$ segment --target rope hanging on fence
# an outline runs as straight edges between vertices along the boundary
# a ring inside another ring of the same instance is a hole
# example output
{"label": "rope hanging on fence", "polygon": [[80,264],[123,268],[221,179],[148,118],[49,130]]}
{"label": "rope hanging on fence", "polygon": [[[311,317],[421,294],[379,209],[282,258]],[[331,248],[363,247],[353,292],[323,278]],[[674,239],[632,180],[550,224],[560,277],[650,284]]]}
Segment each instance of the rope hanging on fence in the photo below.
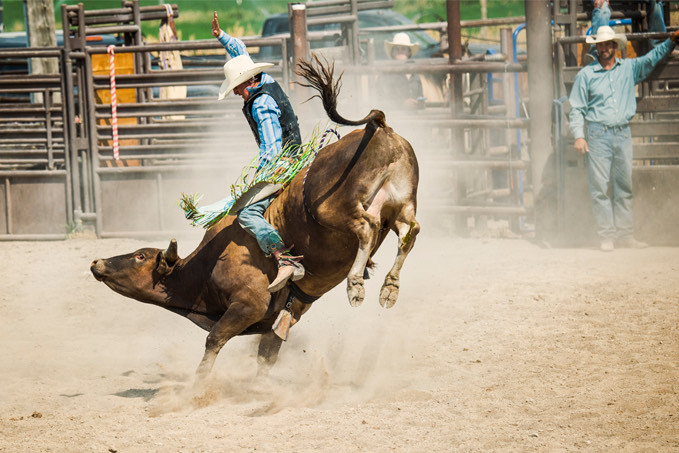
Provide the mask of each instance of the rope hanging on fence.
{"label": "rope hanging on fence", "polygon": [[116,93],[115,74],[114,51],[114,45],[109,45],[107,49],[109,55],[110,67],[110,83],[111,105],[111,113],[112,115],[111,120],[113,143],[113,156],[115,160],[119,160],[119,142],[118,135],[117,112],[117,100]]}

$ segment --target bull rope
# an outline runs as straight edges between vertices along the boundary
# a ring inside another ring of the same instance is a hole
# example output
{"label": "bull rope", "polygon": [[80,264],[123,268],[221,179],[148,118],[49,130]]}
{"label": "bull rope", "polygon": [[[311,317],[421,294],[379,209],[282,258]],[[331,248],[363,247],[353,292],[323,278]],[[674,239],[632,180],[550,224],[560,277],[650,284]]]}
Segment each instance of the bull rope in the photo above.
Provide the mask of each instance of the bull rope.
{"label": "bull rope", "polygon": [[[307,168],[304,176],[302,188],[302,199],[304,207],[306,211],[313,219],[319,225],[323,226],[313,213],[308,205],[305,188],[306,180],[309,173],[310,169],[316,159],[314,157],[314,161],[311,162]],[[336,136],[338,141],[341,139],[340,135],[336,129],[327,129],[323,134],[319,143],[318,151],[316,152],[316,156],[324,146],[325,140],[328,134],[332,132]]]}

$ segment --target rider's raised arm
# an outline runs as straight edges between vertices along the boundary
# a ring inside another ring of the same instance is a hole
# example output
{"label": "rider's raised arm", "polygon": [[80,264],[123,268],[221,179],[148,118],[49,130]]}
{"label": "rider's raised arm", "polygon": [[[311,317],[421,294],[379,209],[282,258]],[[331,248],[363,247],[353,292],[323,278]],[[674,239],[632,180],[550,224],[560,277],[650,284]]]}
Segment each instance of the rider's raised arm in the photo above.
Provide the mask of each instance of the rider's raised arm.
{"label": "rider's raised arm", "polygon": [[243,42],[239,39],[231,36],[219,28],[217,13],[215,10],[213,17],[212,24],[212,33],[224,47],[231,58],[241,55],[249,55]]}

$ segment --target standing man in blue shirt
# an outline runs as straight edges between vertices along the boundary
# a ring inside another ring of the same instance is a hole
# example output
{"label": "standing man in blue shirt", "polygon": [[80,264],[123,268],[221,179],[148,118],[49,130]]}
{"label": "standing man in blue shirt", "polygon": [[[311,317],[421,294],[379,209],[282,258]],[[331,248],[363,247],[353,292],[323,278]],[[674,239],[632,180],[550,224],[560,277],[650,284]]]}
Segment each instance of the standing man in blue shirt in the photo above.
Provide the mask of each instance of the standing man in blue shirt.
{"label": "standing man in blue shirt", "polygon": [[[253,63],[244,44],[240,39],[230,36],[219,28],[217,13],[215,10],[212,22],[212,34],[225,48],[231,58],[224,66],[226,80],[222,83],[219,93],[220,101],[231,91],[244,99],[243,112],[259,146],[259,168],[266,165],[287,146],[292,144],[301,145],[301,137],[297,119],[287,95],[273,78],[262,71],[274,65],[267,63]],[[300,262],[303,256],[292,256],[280,235],[264,218],[264,213],[277,194],[273,194],[242,209],[236,215],[241,227],[257,239],[259,245],[266,255],[273,255],[278,263],[278,274],[267,290],[274,292],[281,290],[289,279],[295,281],[301,279],[306,272]]]}
{"label": "standing man in blue shirt", "polygon": [[[629,123],[636,111],[635,85],[645,79],[660,61],[670,54],[679,40],[679,30],[644,56],[632,59],[619,59],[614,55],[617,49],[626,45],[627,40],[625,34],[617,34],[608,26],[600,26],[596,35],[587,38],[587,43],[596,45],[598,60],[582,68],[576,76],[569,99],[571,108],[569,116],[571,131],[575,139],[574,147],[577,152],[585,155],[590,195],[602,251],[612,251],[616,242],[621,247],[644,248],[648,245],[635,239],[633,235],[632,202],[632,140]],[[612,183],[612,201],[607,195],[609,183]]]}

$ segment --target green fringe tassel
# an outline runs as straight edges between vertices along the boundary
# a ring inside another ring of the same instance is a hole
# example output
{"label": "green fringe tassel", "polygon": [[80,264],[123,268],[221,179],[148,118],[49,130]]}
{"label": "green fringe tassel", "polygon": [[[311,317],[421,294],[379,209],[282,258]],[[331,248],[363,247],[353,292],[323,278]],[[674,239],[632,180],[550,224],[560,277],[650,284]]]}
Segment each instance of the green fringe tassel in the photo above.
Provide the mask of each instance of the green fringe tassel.
{"label": "green fringe tassel", "polygon": [[318,153],[319,147],[324,145],[320,143],[320,133],[318,125],[314,130],[310,141],[304,144],[287,146],[266,165],[260,167],[259,154],[243,169],[239,178],[236,183],[230,186],[230,195],[226,198],[207,206],[198,207],[198,202],[202,197],[198,194],[188,194],[182,193],[178,204],[184,212],[185,216],[194,226],[199,225],[207,229],[219,222],[222,218],[229,214],[230,209],[236,201],[256,183],[264,182],[286,186],[297,174],[302,169],[311,164]]}

